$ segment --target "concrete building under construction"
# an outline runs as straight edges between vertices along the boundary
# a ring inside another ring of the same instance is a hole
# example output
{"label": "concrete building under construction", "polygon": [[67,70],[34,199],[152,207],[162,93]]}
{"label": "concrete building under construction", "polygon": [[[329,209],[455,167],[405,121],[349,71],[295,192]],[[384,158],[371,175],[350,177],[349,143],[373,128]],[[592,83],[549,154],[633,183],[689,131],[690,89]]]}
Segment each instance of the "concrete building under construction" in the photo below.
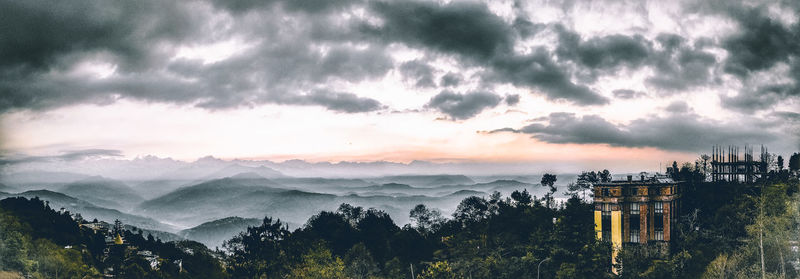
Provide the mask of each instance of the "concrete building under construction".
{"label": "concrete building under construction", "polygon": [[612,261],[614,261],[619,250],[623,245],[648,243],[652,242],[661,243],[669,242],[674,234],[680,211],[681,182],[673,180],[670,176],[656,174],[652,176],[641,175],[638,177],[628,176],[626,180],[617,180],[605,183],[598,183],[593,186],[594,194],[594,209],[595,230],[598,238],[612,243]]}
{"label": "concrete building under construction", "polygon": [[726,181],[734,181],[748,183],[753,183],[767,172],[768,151],[766,147],[761,146],[761,153],[758,160],[754,160],[753,149],[750,145],[744,147],[743,157],[740,157],[739,146],[729,146],[725,148],[721,146],[713,146],[711,162],[711,178],[713,182]]}

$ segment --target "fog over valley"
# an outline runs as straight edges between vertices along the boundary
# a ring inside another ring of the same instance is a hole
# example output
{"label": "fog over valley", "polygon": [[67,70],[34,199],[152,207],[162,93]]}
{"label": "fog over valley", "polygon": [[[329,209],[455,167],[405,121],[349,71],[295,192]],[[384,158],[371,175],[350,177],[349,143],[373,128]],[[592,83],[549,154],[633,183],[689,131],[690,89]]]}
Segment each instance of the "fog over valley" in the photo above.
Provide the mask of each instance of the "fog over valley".
{"label": "fog over valley", "polygon": [[[515,190],[528,190],[532,195],[542,197],[548,190],[540,185],[541,174],[532,169],[530,173],[513,173],[493,175],[470,171],[474,166],[456,163],[448,164],[415,161],[408,164],[385,162],[351,163],[311,163],[299,160],[279,162],[247,160],[223,160],[208,156],[191,162],[147,156],[130,160],[102,157],[83,158],[79,160],[19,160],[5,166],[0,177],[0,198],[15,196],[44,199],[53,208],[80,214],[84,219],[111,222],[118,219],[128,225],[133,226],[165,239],[189,239],[201,242],[210,247],[221,247],[222,242],[251,226],[259,224],[265,216],[280,219],[292,229],[299,228],[311,217],[321,211],[334,211],[342,204],[378,209],[386,212],[400,226],[410,223],[409,213],[418,203],[437,209],[445,216],[451,215],[460,201],[469,196],[487,197],[496,192],[507,198]],[[561,186],[555,198],[564,199],[567,184],[575,180],[575,175],[561,173],[555,186]]]}

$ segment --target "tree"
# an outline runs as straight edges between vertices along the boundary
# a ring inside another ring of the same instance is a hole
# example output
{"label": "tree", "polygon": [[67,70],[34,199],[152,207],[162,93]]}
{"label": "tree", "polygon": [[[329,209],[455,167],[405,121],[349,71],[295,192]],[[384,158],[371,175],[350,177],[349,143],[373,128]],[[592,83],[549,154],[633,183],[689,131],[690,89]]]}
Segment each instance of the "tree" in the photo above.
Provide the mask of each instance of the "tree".
{"label": "tree", "polygon": [[783,157],[779,155],[778,157],[777,155],[777,163],[778,171],[780,171],[782,172],[784,168],[784,161]]}
{"label": "tree", "polygon": [[522,193],[521,191],[516,190],[511,193],[511,198],[515,203],[517,205],[522,205],[526,206],[530,205],[532,201],[532,197],[527,190],[528,189],[523,189]]}
{"label": "tree", "polygon": [[316,240],[320,240],[326,242],[327,246],[334,255],[341,256],[345,254],[352,246],[359,242],[359,232],[349,222],[343,215],[327,211],[323,211],[316,215],[311,217],[302,231],[301,235],[307,239],[306,242]]}
{"label": "tree", "polygon": [[604,170],[598,173],[598,174],[600,181],[600,182],[607,183],[612,181],[612,176],[610,172],[606,169],[604,169]]}
{"label": "tree", "polygon": [[363,219],[356,225],[360,235],[360,240],[366,247],[374,258],[376,260],[382,263],[388,259],[390,253],[389,244],[389,240],[399,229],[388,214],[382,211],[373,208],[369,208],[364,215]]}
{"label": "tree", "polygon": [[337,213],[343,216],[351,225],[351,226],[355,227],[358,222],[364,217],[364,211],[363,207],[355,206],[346,203],[342,203],[337,210]]}
{"label": "tree", "polygon": [[378,273],[379,271],[370,253],[363,243],[358,243],[351,248],[344,257],[345,269],[346,273],[350,278],[357,279],[367,279]]}
{"label": "tree", "polygon": [[416,278],[421,279],[453,279],[458,278],[456,274],[450,264],[446,261],[438,261],[433,263],[426,269]]}
{"label": "tree", "polygon": [[546,206],[550,208],[552,204],[553,206],[553,196],[556,191],[557,191],[557,187],[554,186],[557,179],[556,175],[547,173],[545,173],[542,178],[541,181],[541,185],[544,186],[548,186],[549,190],[545,197]]}
{"label": "tree", "polygon": [[673,161],[672,166],[669,173],[672,178],[676,180],[679,180],[678,176],[679,172],[677,161]]}
{"label": "tree", "polygon": [[[600,178],[598,175],[598,172],[593,171],[589,172],[584,171],[579,175],[578,175],[576,183],[573,183],[568,186],[568,194],[575,195],[580,192],[583,198],[586,199],[586,192],[591,190],[594,184],[600,182]],[[599,174],[606,178],[611,176],[609,171],[606,170],[599,172]]]}
{"label": "tree", "polygon": [[709,172],[709,162],[711,158],[708,154],[703,154],[697,159],[696,163],[699,167],[702,174],[703,174],[703,178],[707,177]]}
{"label": "tree", "polygon": [[557,181],[557,179],[556,175],[545,173],[542,177],[541,181],[541,185],[551,187],[553,187],[555,182]]}
{"label": "tree", "polygon": [[489,206],[488,202],[484,199],[480,197],[474,196],[466,198],[457,206],[456,210],[453,214],[454,218],[459,222],[464,225],[469,223],[478,222],[483,220],[489,217]]}
{"label": "tree", "polygon": [[416,226],[420,232],[420,233],[425,234],[430,232],[436,228],[443,221],[443,217],[438,209],[429,209],[423,204],[419,204],[412,209],[409,213],[409,217]]}
{"label": "tree", "polygon": [[281,273],[284,269],[281,244],[290,234],[285,224],[280,221],[265,216],[261,225],[254,227],[248,227],[246,231],[241,233],[229,240],[223,243],[223,248],[227,250],[230,254],[228,267],[231,269],[231,274],[235,277],[258,277],[263,275],[272,277]]}
{"label": "tree", "polygon": [[800,153],[795,153],[790,156],[790,157],[788,165],[789,170],[794,172],[795,171],[800,171]]}
{"label": "tree", "polygon": [[285,278],[294,279],[343,279],[348,278],[345,272],[344,262],[338,257],[334,257],[328,249],[321,245],[317,245],[302,257],[302,262],[292,267]]}

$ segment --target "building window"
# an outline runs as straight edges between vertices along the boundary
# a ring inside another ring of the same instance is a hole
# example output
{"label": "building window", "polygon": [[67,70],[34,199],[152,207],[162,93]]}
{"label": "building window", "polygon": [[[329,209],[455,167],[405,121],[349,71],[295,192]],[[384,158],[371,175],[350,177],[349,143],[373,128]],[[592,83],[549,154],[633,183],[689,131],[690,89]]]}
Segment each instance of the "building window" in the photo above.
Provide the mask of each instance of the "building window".
{"label": "building window", "polygon": [[657,230],[655,231],[654,240],[660,241],[663,241],[664,239],[664,234],[663,230]]}
{"label": "building window", "polygon": [[605,203],[603,203],[602,206],[601,210],[602,218],[601,217],[602,239],[605,241],[609,241],[611,240],[610,235],[611,237],[611,204]]}
{"label": "building window", "polygon": [[630,232],[630,242],[635,243],[639,243],[640,241],[640,231],[638,230],[633,230],[633,228]]}
{"label": "building window", "polygon": [[630,214],[633,215],[635,214],[636,215],[640,214],[640,208],[639,203],[633,203],[631,204],[630,205]]}
{"label": "building window", "polygon": [[655,202],[654,205],[654,213],[657,214],[663,214],[663,203],[661,202]]}
{"label": "building window", "polygon": [[610,192],[608,188],[603,188],[601,189],[602,193],[602,196],[610,196]]}

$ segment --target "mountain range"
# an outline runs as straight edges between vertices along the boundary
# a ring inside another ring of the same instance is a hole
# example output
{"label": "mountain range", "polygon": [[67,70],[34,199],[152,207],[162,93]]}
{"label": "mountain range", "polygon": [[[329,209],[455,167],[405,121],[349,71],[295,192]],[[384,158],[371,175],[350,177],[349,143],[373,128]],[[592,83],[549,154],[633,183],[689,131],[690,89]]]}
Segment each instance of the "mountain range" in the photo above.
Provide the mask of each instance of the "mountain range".
{"label": "mountain range", "polygon": [[[50,202],[51,207],[81,214],[83,218],[112,222],[117,219],[164,239],[192,239],[214,247],[267,216],[279,219],[292,229],[301,227],[313,215],[323,210],[334,211],[343,203],[385,211],[398,224],[409,224],[409,211],[419,204],[438,209],[445,215],[450,215],[464,198],[471,196],[487,196],[496,191],[508,196],[512,191],[526,189],[533,195],[543,196],[546,189],[535,184],[511,179],[517,178],[536,182],[537,176],[498,175],[487,177],[456,174],[408,174],[402,172],[412,167],[428,167],[436,169],[442,165],[419,161],[406,164],[386,162],[356,163],[311,163],[297,160],[275,163],[264,161],[224,160],[208,157],[189,163],[167,159],[149,157],[132,160],[103,159],[83,164],[87,169],[60,168],[56,171],[36,169],[17,170],[5,168],[0,171],[0,198],[12,196],[37,197]],[[119,174],[127,166],[139,174]],[[364,168],[364,175],[358,176],[351,173]],[[297,177],[289,174],[302,174],[309,176]],[[387,172],[391,175],[374,175]]]}

